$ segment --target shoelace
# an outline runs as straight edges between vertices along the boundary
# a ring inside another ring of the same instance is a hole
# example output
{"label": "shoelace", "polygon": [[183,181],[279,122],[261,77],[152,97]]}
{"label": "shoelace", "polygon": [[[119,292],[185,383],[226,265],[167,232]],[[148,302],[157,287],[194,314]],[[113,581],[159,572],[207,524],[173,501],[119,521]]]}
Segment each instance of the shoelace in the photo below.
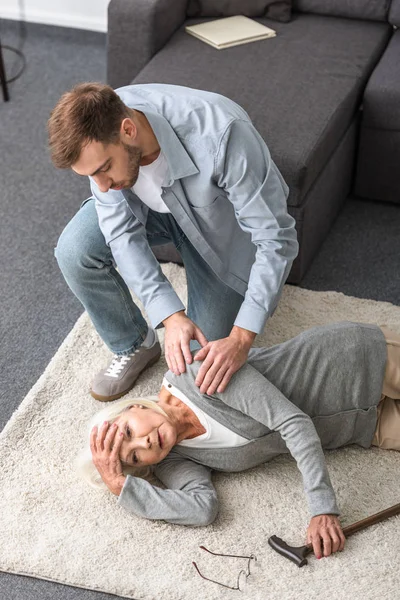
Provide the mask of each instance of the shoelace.
{"label": "shoelace", "polygon": [[115,355],[110,365],[107,369],[105,373],[106,376],[117,378],[125,366],[131,359],[134,355],[141,350],[138,349],[128,355]]}

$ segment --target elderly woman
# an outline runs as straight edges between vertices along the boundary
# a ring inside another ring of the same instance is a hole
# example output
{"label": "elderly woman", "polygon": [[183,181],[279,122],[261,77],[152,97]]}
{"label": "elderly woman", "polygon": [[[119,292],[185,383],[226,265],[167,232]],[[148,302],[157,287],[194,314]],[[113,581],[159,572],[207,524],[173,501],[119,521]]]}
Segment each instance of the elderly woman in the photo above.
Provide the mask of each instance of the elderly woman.
{"label": "elderly woman", "polygon": [[[133,514],[150,519],[161,519],[176,524],[204,526],[215,520],[218,509],[217,495],[211,480],[211,470],[242,471],[263,463],[282,453],[291,452],[301,473],[311,516],[306,543],[312,543],[315,556],[322,557],[343,549],[345,540],[338,517],[340,513],[324,459],[323,448],[334,449],[353,443],[368,449],[371,445],[400,450],[400,375],[400,336],[375,325],[344,322],[313,328],[283,343],[267,348],[251,348],[247,363],[235,374],[224,392],[211,395],[201,394],[195,382],[201,362],[193,360],[179,376],[169,371],[165,374],[159,396],[148,399],[120,400],[108,405],[90,423],[90,448],[80,460],[80,467],[86,478],[94,485],[106,488],[119,497],[118,503]],[[143,468],[151,466],[156,477],[168,488],[163,489],[138,476]]]}

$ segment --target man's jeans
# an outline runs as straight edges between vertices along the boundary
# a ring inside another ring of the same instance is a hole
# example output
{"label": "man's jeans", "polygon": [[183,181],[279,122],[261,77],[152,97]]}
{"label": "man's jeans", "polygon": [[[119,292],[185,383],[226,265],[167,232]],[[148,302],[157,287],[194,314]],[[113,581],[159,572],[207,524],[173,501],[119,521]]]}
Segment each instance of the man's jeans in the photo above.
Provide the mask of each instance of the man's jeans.
{"label": "man's jeans", "polygon": [[[110,248],[106,243],[99,226],[94,199],[88,199],[68,224],[59,238],[55,253],[59,266],[68,285],[87,311],[98,333],[110,350],[116,354],[128,354],[141,345],[147,334],[148,325],[135,303],[124,281],[116,269]],[[181,255],[186,270],[188,293],[188,303],[186,314],[202,331],[209,341],[223,338],[228,336],[243,300],[241,295],[224,284],[215,274],[189,241],[171,213],[158,213],[150,209],[146,226],[147,235],[150,246],[162,245],[171,240]],[[200,344],[193,339],[190,344],[191,350],[199,348]]]}

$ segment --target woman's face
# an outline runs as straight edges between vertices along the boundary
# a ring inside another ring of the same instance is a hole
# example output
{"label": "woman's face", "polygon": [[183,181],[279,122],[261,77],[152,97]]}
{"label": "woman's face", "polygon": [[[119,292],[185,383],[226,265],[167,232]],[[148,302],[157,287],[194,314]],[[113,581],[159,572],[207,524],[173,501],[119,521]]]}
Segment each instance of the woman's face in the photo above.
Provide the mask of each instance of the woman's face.
{"label": "woman's face", "polygon": [[140,467],[158,463],[166,457],[176,442],[177,434],[174,424],[167,417],[153,409],[145,407],[139,404],[127,407],[123,412],[115,421],[118,426],[118,430],[124,433],[124,437],[120,451],[120,458],[122,462],[131,465]]}

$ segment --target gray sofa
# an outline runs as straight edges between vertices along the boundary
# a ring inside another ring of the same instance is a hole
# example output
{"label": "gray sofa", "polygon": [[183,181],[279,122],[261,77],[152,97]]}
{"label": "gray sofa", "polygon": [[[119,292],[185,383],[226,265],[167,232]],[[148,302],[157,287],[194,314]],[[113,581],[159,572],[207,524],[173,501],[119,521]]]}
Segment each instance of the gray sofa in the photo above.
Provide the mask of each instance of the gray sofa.
{"label": "gray sofa", "polygon": [[[361,197],[373,199],[400,203],[400,31],[396,30],[392,36],[386,49],[368,82],[364,95],[360,138],[355,186],[355,193]],[[391,3],[389,14],[389,21],[395,26],[400,27],[400,0],[396,0]]]}
{"label": "gray sofa", "polygon": [[[276,30],[277,37],[219,51],[186,33],[183,26],[205,21],[213,18],[187,18],[188,0],[111,0],[108,11],[108,82],[114,88],[131,83],[170,83],[213,91],[230,97],[246,110],[267,144],[275,161],[289,186],[288,210],[296,220],[300,250],[288,279],[289,283],[299,283],[328,232],[354,182],[362,106],[364,91],[395,31],[388,20],[390,0],[293,0],[291,21],[281,22],[261,17],[253,18]],[[156,255],[159,260],[181,260],[173,247],[161,247]]]}

